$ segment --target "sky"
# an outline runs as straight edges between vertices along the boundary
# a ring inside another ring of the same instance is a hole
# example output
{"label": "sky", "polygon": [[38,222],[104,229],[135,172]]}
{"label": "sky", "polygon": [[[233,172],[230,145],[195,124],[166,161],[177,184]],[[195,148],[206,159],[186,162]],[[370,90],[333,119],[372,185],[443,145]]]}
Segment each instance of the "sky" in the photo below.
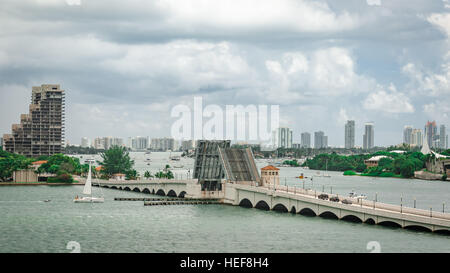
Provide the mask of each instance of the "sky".
{"label": "sky", "polygon": [[132,136],[162,137],[171,135],[171,126],[177,119],[171,116],[171,109],[178,104],[193,106],[194,97],[202,97],[204,105],[216,104],[225,109],[225,105],[280,105],[280,126],[288,126],[294,131],[294,143],[300,142],[300,132],[324,131],[331,146],[344,146],[344,124],[349,118],[356,121],[356,145],[362,145],[365,122],[374,122],[376,147],[402,143],[403,126],[408,125],[422,129],[429,119],[450,127],[450,0],[396,1],[376,0],[321,1],[299,0],[170,0],[160,1],[138,0],[121,1],[117,0],[2,0],[0,12],[0,134],[11,132],[11,124],[19,123],[20,113],[28,113],[32,87],[47,83],[59,83],[66,93],[66,138],[70,143],[79,144],[82,137],[113,136],[126,138]]}

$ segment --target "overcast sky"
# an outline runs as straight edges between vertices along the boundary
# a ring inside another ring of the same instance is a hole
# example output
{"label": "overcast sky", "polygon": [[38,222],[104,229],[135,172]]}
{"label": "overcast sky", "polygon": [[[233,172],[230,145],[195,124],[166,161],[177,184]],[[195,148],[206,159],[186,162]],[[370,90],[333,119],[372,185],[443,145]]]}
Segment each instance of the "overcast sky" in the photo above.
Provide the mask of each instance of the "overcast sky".
{"label": "overcast sky", "polygon": [[81,137],[111,136],[126,137],[138,135],[156,137],[169,136],[171,124],[177,119],[170,117],[171,107],[181,103],[192,105],[194,96],[203,96],[203,105],[216,104],[224,107],[228,104],[279,104],[281,125],[293,128],[295,142],[300,142],[300,132],[324,131],[329,137],[329,146],[344,146],[344,125],[347,118],[356,120],[356,144],[361,146],[364,122],[373,121],[375,125],[375,146],[401,143],[404,124],[423,129],[427,119],[450,127],[450,2],[446,0],[401,1],[387,0],[314,1],[300,0],[168,0],[164,1],[130,0],[1,0],[0,19],[0,134],[11,132],[11,124],[19,122],[20,114],[28,112],[32,86],[57,82],[66,92],[66,137],[71,143],[78,144]]}

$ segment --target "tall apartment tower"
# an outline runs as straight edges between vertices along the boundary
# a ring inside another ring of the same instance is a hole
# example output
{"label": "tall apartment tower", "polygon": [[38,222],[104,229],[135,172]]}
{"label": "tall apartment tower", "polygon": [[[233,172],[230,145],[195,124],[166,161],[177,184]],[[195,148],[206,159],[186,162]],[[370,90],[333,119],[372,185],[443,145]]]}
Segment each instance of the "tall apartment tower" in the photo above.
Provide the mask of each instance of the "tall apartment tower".
{"label": "tall apartment tower", "polygon": [[440,132],[439,137],[440,141],[439,139],[440,148],[442,149],[446,149],[446,129],[445,125],[440,125]]}
{"label": "tall apartment tower", "polygon": [[425,138],[428,143],[429,148],[430,147],[433,147],[433,141],[435,140],[437,133],[437,129],[436,122],[434,121],[432,122],[428,121],[425,126],[424,130]]}
{"label": "tall apartment tower", "polygon": [[314,148],[318,149],[323,148],[324,148],[328,147],[328,137],[324,135],[324,133],[323,131],[319,131],[314,133]]}
{"label": "tall apartment tower", "polygon": [[307,132],[303,132],[305,133],[301,133],[301,147],[304,148],[311,148],[311,134]]}
{"label": "tall apartment tower", "polygon": [[20,154],[31,157],[37,157],[43,155],[51,155],[63,152],[64,138],[65,92],[60,89],[60,85],[56,84],[43,84],[42,86],[32,86],[32,97],[28,114],[21,114],[20,120],[20,124],[12,124],[12,134],[4,134],[4,150],[13,153]]}
{"label": "tall apartment tower", "polygon": [[411,145],[412,143],[412,134],[413,130],[412,126],[406,125],[408,126],[404,126],[403,135],[403,143]]}
{"label": "tall apartment tower", "polygon": [[281,128],[277,128],[275,132],[274,130],[273,142],[274,140],[274,146],[278,148],[280,147],[285,148],[292,148],[292,142],[293,134],[292,130],[286,127],[279,127]]}
{"label": "tall apartment tower", "polygon": [[345,148],[349,149],[354,148],[355,144],[355,121],[353,120],[348,120],[345,126]]}
{"label": "tall apartment tower", "polygon": [[365,124],[365,132],[363,136],[363,149],[370,149],[374,147],[374,124],[371,122],[369,122]]}
{"label": "tall apartment tower", "polygon": [[420,129],[413,129],[411,135],[411,141],[410,145],[412,146],[416,146],[421,147],[423,144],[423,137],[422,130]]}

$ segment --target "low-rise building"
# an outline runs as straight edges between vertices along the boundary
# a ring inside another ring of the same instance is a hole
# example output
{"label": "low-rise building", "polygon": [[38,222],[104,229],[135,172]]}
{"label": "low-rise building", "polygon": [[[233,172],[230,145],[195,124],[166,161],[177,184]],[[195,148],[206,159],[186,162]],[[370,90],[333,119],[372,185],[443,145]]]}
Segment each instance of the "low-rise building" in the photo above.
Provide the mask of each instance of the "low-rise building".
{"label": "low-rise building", "polygon": [[380,155],[378,156],[374,156],[364,161],[364,162],[367,167],[368,168],[373,167],[377,167],[380,159],[385,158],[389,158],[388,156]]}

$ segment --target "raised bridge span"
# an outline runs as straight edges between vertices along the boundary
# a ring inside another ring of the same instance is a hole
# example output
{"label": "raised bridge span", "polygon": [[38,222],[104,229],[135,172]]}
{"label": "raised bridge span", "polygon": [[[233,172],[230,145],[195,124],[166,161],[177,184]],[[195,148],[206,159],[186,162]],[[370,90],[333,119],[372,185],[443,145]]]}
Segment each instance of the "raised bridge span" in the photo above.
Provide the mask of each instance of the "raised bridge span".
{"label": "raised bridge span", "polygon": [[[319,199],[318,196],[323,193],[295,187],[288,187],[279,185],[275,188],[258,186],[251,182],[243,182],[235,183],[223,181],[222,191],[202,191],[200,185],[196,179],[184,180],[153,179],[155,180],[121,181],[100,181],[92,183],[103,187],[175,197],[196,198],[219,198],[221,203],[252,208],[288,212],[314,216],[319,216],[364,223],[400,227],[409,229],[422,230],[450,234],[450,213],[445,213],[418,209],[365,200],[358,200],[354,198],[344,197],[348,200],[352,200],[352,204],[347,204]],[[326,193],[329,197],[336,196],[341,199],[339,195]]]}

